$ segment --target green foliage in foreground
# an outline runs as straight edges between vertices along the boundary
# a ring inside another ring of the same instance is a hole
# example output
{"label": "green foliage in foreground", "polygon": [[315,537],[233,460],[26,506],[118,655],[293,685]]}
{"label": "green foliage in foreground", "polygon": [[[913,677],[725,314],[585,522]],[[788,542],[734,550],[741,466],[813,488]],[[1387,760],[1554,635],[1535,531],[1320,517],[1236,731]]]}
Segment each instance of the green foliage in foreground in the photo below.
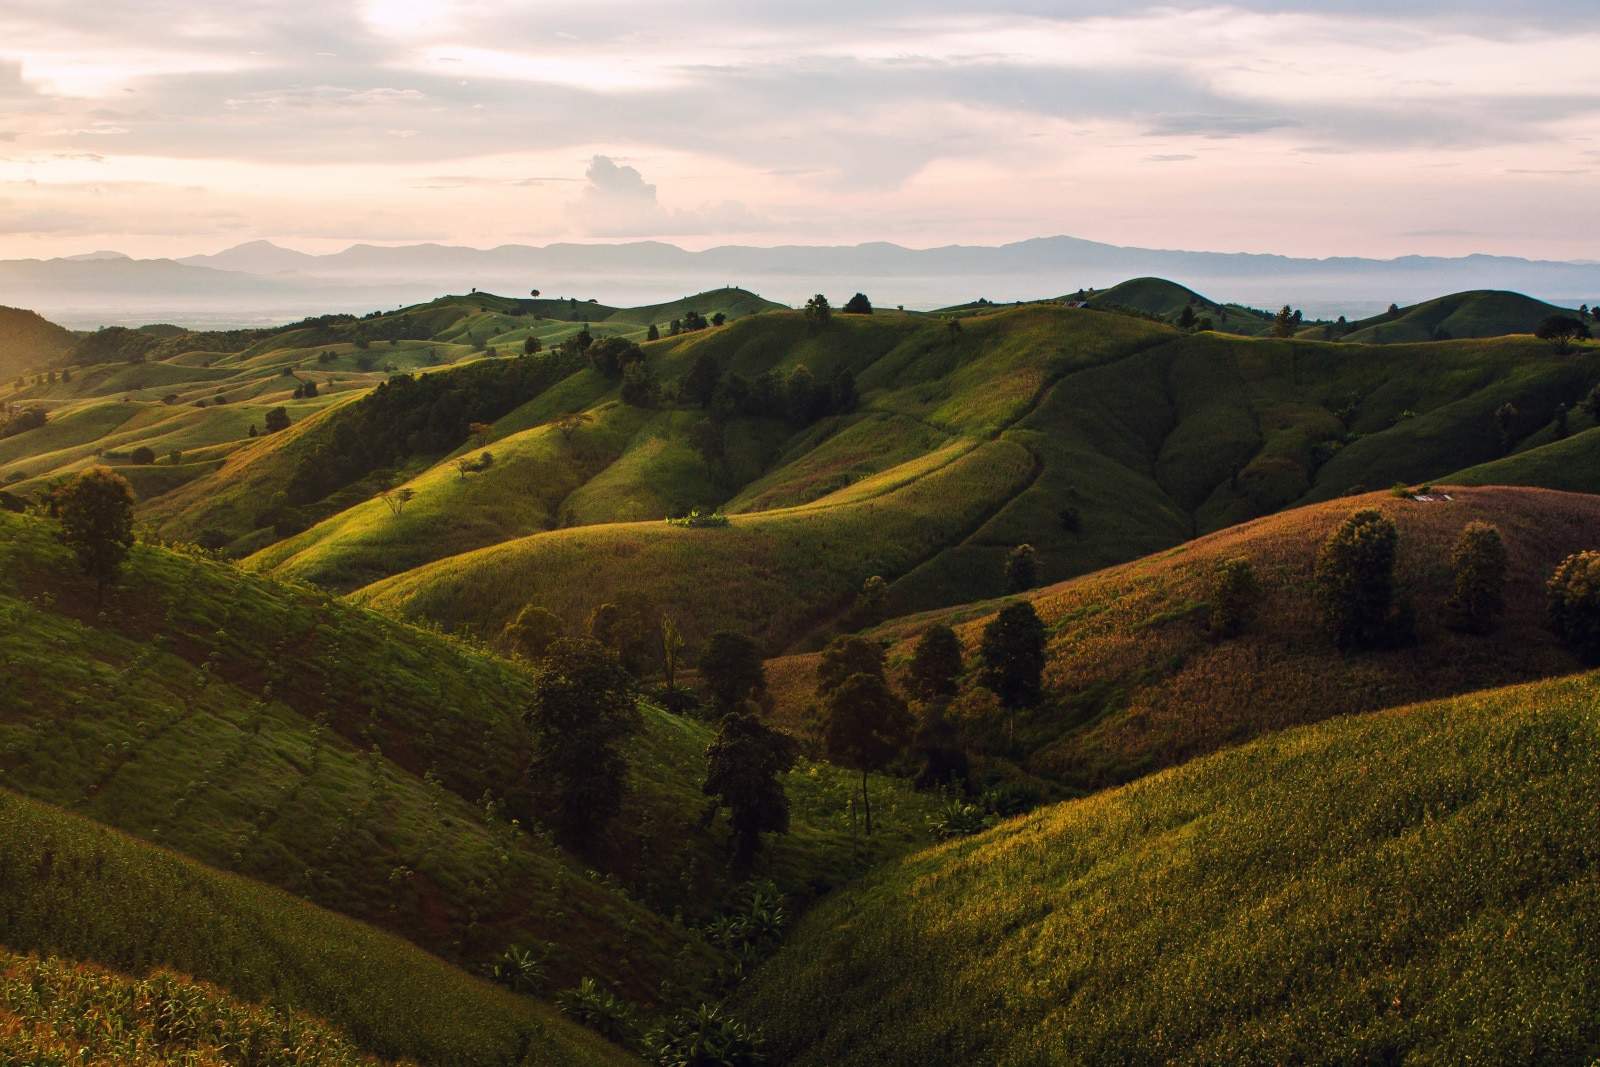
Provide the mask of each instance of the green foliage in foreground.
{"label": "green foliage in foreground", "polygon": [[1353,1063],[1587,1063],[1600,1053],[1600,840],[1592,830],[1600,795],[1600,676],[1586,675],[1297,729],[914,855],[813,911],[790,942],[756,977],[746,1016],[762,1020],[778,1061],[798,1064]]}
{"label": "green foliage in foreground", "polygon": [[136,974],[152,968],[173,968],[223,986],[237,996],[324,1017],[345,1030],[362,1048],[387,1057],[407,1057],[431,1064],[549,1063],[600,1064],[629,1062],[627,1058],[561,1020],[549,1008],[491,987],[405,942],[247,880],[225,874],[0,789],[0,883],[7,887],[0,908],[0,925],[8,948],[91,961]]}
{"label": "green foliage in foreground", "polygon": [[138,980],[99,968],[52,959],[17,956],[0,950],[0,1062],[22,1064],[79,1065],[110,1063],[133,1065],[180,1063],[249,1065],[253,1067],[349,1067],[380,1062],[361,1054],[346,1038],[308,1016],[238,1002],[217,988],[164,971]]}

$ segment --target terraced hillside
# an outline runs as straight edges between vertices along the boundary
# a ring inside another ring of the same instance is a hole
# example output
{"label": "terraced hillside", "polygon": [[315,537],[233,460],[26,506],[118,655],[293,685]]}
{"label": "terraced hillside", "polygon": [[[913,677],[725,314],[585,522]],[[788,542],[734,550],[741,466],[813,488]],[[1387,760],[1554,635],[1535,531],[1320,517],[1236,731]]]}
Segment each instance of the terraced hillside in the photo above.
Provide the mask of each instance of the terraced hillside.
{"label": "terraced hillside", "polygon": [[[581,858],[563,850],[541,829],[525,783],[532,743],[522,720],[533,686],[523,668],[327,598],[211,562],[141,545],[122,583],[96,613],[92,590],[45,520],[0,514],[0,668],[28,684],[0,692],[0,779],[7,788],[399,935],[459,966],[478,972],[512,946],[550,945],[547,995],[591,977],[644,1006],[661,1006],[664,987],[688,999],[723,962],[698,932],[750,877],[771,878],[796,906],[828,885],[924,840],[927,801],[898,784],[881,783],[886,832],[863,844],[851,830],[851,773],[804,761],[788,778],[793,832],[775,841],[752,872],[731,869],[724,826],[705,824],[702,785],[710,727],[645,706],[640,732],[630,741],[630,779],[622,813]],[[0,937],[12,949],[58,951],[51,943],[22,944]],[[183,959],[149,959],[207,977]]]}
{"label": "terraced hillside", "polygon": [[813,911],[784,950],[759,972],[745,1009],[766,1021],[778,1061],[795,1065],[969,1063],[1012,1065],[1111,1063],[1590,1062],[1600,1051],[1600,914],[1592,814],[1600,800],[1600,679],[1586,675],[1290,730],[1088,799],[1068,802],[900,861]]}
{"label": "terraced hillside", "polygon": [[[1378,493],[1300,508],[1216,533],[1148,558],[1027,594],[1049,630],[1044,702],[1012,719],[1001,712],[971,671],[952,712],[973,748],[1073,789],[1111,786],[1277,729],[1336,716],[1576,671],[1580,666],[1546,627],[1544,582],[1561,558],[1600,545],[1600,497],[1532,489],[1451,487],[1425,503]],[[1418,642],[1409,647],[1350,656],[1341,654],[1322,628],[1311,591],[1316,550],[1336,524],[1361,507],[1375,507],[1395,520],[1400,536],[1398,583],[1419,617]],[[1482,636],[1447,629],[1445,603],[1452,591],[1449,553],[1464,524],[1488,521],[1500,530],[1509,552],[1505,618],[1493,634]],[[1262,590],[1256,620],[1238,637],[1220,640],[1208,630],[1210,577],[1219,561],[1249,559]],[[889,621],[873,633],[891,644],[890,663],[907,664],[916,639],[936,621],[952,622],[965,642],[971,668],[982,629],[1006,600],[993,600]],[[815,689],[815,655],[778,659],[770,667],[781,718],[798,730]]]}

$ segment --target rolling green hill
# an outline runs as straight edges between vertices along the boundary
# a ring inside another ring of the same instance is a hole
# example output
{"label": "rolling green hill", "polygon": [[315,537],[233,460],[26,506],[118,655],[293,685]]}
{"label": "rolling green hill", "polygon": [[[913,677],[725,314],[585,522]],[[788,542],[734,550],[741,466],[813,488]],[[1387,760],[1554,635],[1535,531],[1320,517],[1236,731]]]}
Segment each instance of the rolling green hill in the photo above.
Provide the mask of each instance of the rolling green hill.
{"label": "rolling green hill", "polygon": [[[1002,592],[1004,557],[1017,543],[1035,546],[1045,582],[1095,571],[1285,507],[1402,481],[1421,482],[1506,453],[1495,411],[1513,404],[1512,449],[1544,440],[1561,404],[1575,404],[1600,376],[1600,351],[1560,358],[1539,342],[1511,339],[1414,346],[1349,346],[1183,334],[1143,320],[1034,304],[970,318],[953,337],[937,319],[837,319],[824,330],[809,330],[796,314],[761,315],[701,336],[664,341],[649,350],[660,379],[672,381],[701,353],[750,378],[804,364],[821,376],[849,366],[862,399],[854,412],[802,427],[735,417],[723,425],[727,461],[713,465],[691,442],[699,409],[683,402],[653,414],[621,407],[590,372],[557,391],[575,410],[589,406],[594,421],[566,441],[542,427],[559,409],[543,399],[508,418],[484,447],[511,461],[463,481],[448,462],[417,478],[417,520],[394,517],[373,501],[253,558],[249,564],[345,591],[387,568],[392,575],[359,591],[361,601],[492,636],[524,603],[540,603],[576,624],[621,588],[639,588],[685,606],[695,637],[726,623],[754,628],[774,651],[812,640],[848,608],[863,580],[877,573],[891,582],[890,615],[954,605]],[[629,520],[662,516],[719,503],[733,519],[725,530],[686,530]],[[978,448],[987,477],[966,477],[954,458]],[[866,553],[848,531],[858,521],[882,526]],[[799,565],[816,574],[793,591]],[[1587,416],[1568,415],[1572,430],[1587,427]],[[694,577],[702,563],[717,581]]]}
{"label": "rolling green hill", "polygon": [[0,306],[0,378],[8,382],[14,377],[23,373],[44,371],[61,364],[77,340],[73,333],[30,310]]}
{"label": "rolling green hill", "polygon": [[1531,334],[1541,321],[1552,315],[1572,312],[1517,293],[1498,291],[1473,291],[1450,295],[1350,324],[1339,340],[1379,344],[1496,337],[1514,334]]}
{"label": "rolling green hill", "polygon": [[1197,318],[1210,318],[1219,332],[1262,337],[1270,332],[1273,324],[1271,316],[1239,305],[1223,305],[1209,299],[1180,284],[1163,279],[1146,277],[1129,280],[1107,289],[1081,294],[1082,305],[1097,310],[1127,309],[1175,323],[1186,307],[1191,308]]}
{"label": "rolling green hill", "polygon": [[1018,1065],[1112,1063],[1590,1062],[1600,1051],[1600,960],[1591,949],[1600,933],[1592,812],[1600,801],[1600,679],[1589,675],[1294,729],[1094,797],[1063,804],[902,860],[818,908],[758,978],[744,1007],[766,1023],[778,1061],[797,1065],[971,1063]]}

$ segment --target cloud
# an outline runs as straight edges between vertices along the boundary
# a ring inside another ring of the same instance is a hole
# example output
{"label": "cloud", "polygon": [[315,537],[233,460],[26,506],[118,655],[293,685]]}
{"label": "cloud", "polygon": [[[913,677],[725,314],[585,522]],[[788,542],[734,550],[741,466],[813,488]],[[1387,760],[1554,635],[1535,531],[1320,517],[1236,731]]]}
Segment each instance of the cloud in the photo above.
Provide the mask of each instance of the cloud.
{"label": "cloud", "polygon": [[1191,161],[1199,158],[1195,155],[1189,154],[1174,153],[1176,154],[1158,154],[1145,157],[1145,162],[1154,163],[1171,163]]}
{"label": "cloud", "polygon": [[769,224],[738,201],[725,201],[689,210],[664,208],[657,200],[657,186],[646,181],[639,170],[605,155],[595,155],[590,160],[585,173],[586,182],[573,211],[591,236],[619,237],[686,236],[713,233],[736,233],[762,229]]}

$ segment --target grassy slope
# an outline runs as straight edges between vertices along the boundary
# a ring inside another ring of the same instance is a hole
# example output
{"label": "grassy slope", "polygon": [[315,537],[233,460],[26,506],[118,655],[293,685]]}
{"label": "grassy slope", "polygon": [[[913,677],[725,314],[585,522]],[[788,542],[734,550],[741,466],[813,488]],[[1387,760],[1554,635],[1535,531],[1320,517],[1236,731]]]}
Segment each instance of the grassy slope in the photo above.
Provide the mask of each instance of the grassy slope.
{"label": "grassy slope", "polygon": [[327,1018],[372,1053],[440,1064],[550,1063],[601,1064],[633,1062],[534,1000],[514,996],[471,977],[408,943],[246,879],[224,873],[40,803],[0,789],[0,869],[6,877],[4,945],[11,949],[85,960],[139,975],[159,967],[176,969],[224,987],[236,996]]}
{"label": "grassy slope", "polygon": [[148,1067],[178,1062],[233,1063],[252,1055],[261,1067],[351,1067],[382,1062],[364,1054],[337,1030],[310,1016],[240,1001],[221,989],[165,970],[138,980],[98,966],[15,954],[0,949],[0,1060],[22,1064],[112,1063]]}
{"label": "grassy slope", "polygon": [[1018,1065],[1156,1061],[1181,1063],[1588,1062],[1600,1051],[1600,914],[1592,814],[1600,798],[1600,683],[1591,675],[1333,722],[1280,734],[1093,798],[1059,805],[979,836],[915,855],[820,908],[762,972],[746,1007],[767,1024],[780,1059],[797,1064],[972,1062]]}
{"label": "grassy slope", "polygon": [[1452,294],[1354,323],[1342,339],[1351,342],[1376,343],[1416,342],[1430,340],[1442,334],[1452,338],[1483,338],[1517,334],[1529,334],[1548,316],[1561,313],[1565,310],[1517,293],[1485,290]]}
{"label": "grassy slope", "polygon": [[[1600,498],[1540,490],[1483,488],[1454,490],[1452,502],[1417,503],[1379,494],[1298,509],[1210,535],[1170,551],[1029,594],[1051,633],[1044,705],[1018,718],[1016,748],[1008,747],[1002,717],[971,686],[961,702],[971,738],[982,751],[1014,757],[1032,771],[1083,789],[1115,784],[1284,726],[1571,671],[1577,665],[1544,627],[1543,582],[1555,564],[1569,552],[1594,546]],[[1413,648],[1342,658],[1323,634],[1309,597],[1315,552],[1330,528],[1360,506],[1376,506],[1394,518],[1401,532],[1401,583],[1416,599],[1422,641]],[[1498,525],[1509,550],[1508,615],[1498,632],[1488,638],[1461,634],[1442,628],[1443,603],[1449,592],[1448,553],[1462,526],[1477,519]],[[1259,620],[1240,638],[1217,642],[1205,630],[1208,573],[1218,560],[1238,556],[1251,559],[1264,591]],[[936,619],[955,623],[972,653],[984,624],[1002,602],[991,601],[889,622],[878,633],[895,644],[890,661],[906,663],[915,638]],[[814,658],[794,656],[771,666],[782,720],[796,724],[814,689]]]}
{"label": "grassy slope", "polygon": [[[477,966],[512,944],[553,943],[552,990],[592,975],[638,1001],[655,1001],[667,977],[680,990],[693,990],[715,962],[691,924],[710,918],[736,888],[721,829],[699,827],[705,801],[699,790],[710,728],[647,707],[632,752],[632,773],[623,813],[581,862],[485,804],[516,796],[530,751],[519,716],[531,693],[527,674],[510,664],[313,593],[164,551],[141,548],[103,615],[95,614],[86,585],[42,522],[0,514],[0,670],[28,684],[0,697],[0,780],[15,789],[396,932],[456,962]],[[802,899],[853,870],[921,843],[928,802],[897,785],[879,785],[891,808],[890,831],[864,846],[849,831],[850,774],[807,764],[790,776],[794,832],[776,842],[756,871]]]}

